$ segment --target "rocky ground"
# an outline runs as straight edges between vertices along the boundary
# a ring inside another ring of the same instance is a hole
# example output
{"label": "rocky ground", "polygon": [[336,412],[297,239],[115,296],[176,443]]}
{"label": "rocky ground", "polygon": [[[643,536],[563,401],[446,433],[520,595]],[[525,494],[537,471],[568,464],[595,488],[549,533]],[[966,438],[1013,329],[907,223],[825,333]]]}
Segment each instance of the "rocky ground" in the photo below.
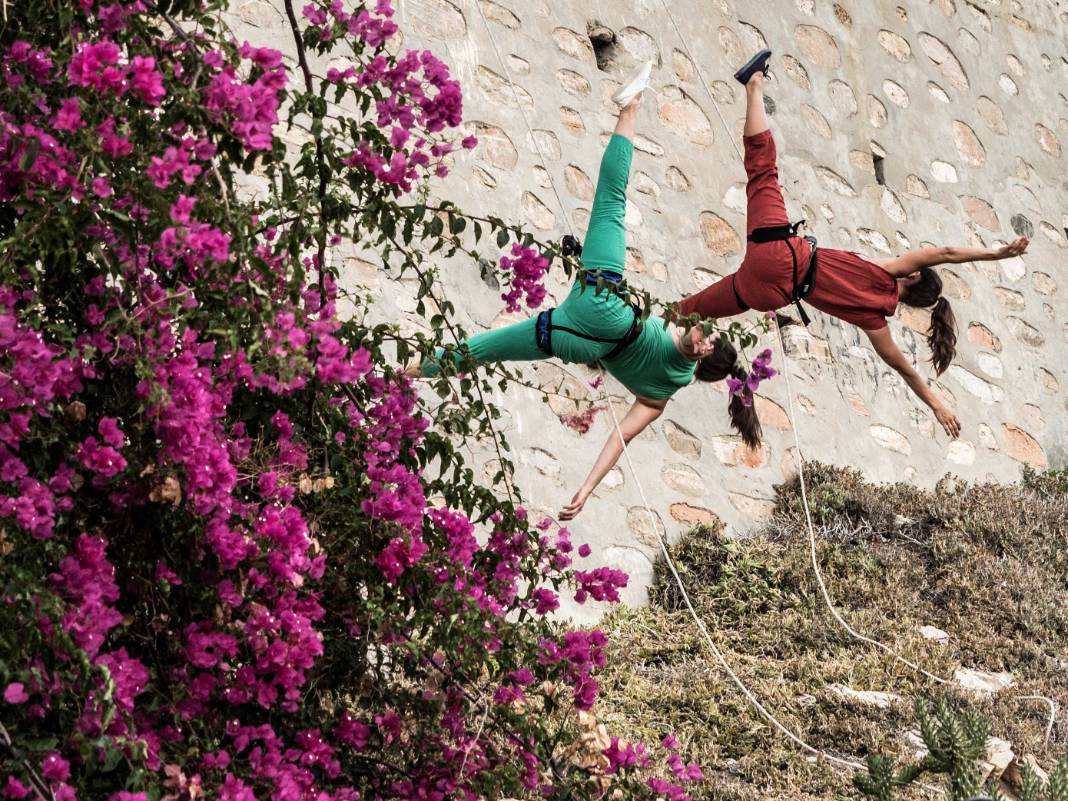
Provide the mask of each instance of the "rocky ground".
{"label": "rocky ground", "polygon": [[[945,697],[955,708],[976,710],[993,722],[984,772],[1003,777],[1003,789],[1012,792],[1025,762],[1048,770],[1065,753],[1068,736],[1059,712],[1068,701],[1068,478],[1063,471],[1027,476],[1021,485],[965,485],[946,480],[932,493],[905,485],[873,486],[848,471],[811,466],[808,492],[819,536],[818,560],[839,611],[855,629],[880,641],[949,682],[936,684],[887,654],[850,638],[825,609],[813,576],[797,485],[779,487],[774,520],[758,535],[744,541],[730,540],[715,528],[696,529],[674,551],[694,602],[736,672],[785,725],[820,750],[863,762],[871,753],[884,753],[906,762],[920,749],[913,710],[915,699]],[[610,731],[653,741],[669,730],[683,742],[684,752],[704,765],[708,778],[695,799],[735,800],[859,798],[849,775],[802,753],[769,728],[718,667],[697,634],[671,578],[659,564],[648,608],[619,611],[607,621],[613,644],[599,718]]]}

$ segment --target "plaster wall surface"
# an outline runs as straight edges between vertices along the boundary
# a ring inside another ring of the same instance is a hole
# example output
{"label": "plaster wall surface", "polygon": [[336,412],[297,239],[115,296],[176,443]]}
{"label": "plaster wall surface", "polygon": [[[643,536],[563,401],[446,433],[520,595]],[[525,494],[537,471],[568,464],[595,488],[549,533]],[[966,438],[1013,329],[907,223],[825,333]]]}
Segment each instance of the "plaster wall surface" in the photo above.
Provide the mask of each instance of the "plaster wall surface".
{"label": "plaster wall surface", "polygon": [[[792,475],[795,428],[807,458],[857,467],[872,479],[932,485],[947,474],[975,480],[1015,481],[1024,467],[1063,466],[1068,460],[1065,387],[1068,381],[1068,3],[1048,0],[736,0],[666,0],[610,0],[399,0],[397,18],[407,47],[427,47],[446,60],[464,87],[466,125],[482,142],[475,152],[457,156],[451,176],[432,190],[470,212],[518,220],[547,240],[585,231],[599,159],[615,118],[610,96],[639,58],[656,60],[655,91],[643,104],[628,201],[628,278],[666,301],[689,295],[738,268],[744,246],[744,173],[731,142],[741,131],[745,93],[729,77],[754,49],[767,45],[777,54],[768,93],[788,209],[793,219],[805,218],[821,244],[882,257],[924,244],[989,246],[1028,234],[1032,249],[1021,259],[950,266],[941,270],[959,325],[959,357],[934,385],[963,418],[963,436],[951,443],[928,411],[878,359],[861,331],[817,312],[810,329],[787,328],[788,367],[799,397],[791,419],[782,378],[767,383],[758,404],[767,444],[748,450],[729,429],[724,388],[698,384],[679,393],[660,420],[630,446],[652,509],[650,517],[626,468],[613,470],[572,527],[576,540],[594,546],[594,561],[630,571],[629,601],[642,601],[657,549],[653,525],[674,538],[696,523],[721,518],[738,533],[754,527],[771,512],[774,485]],[[597,375],[583,366],[544,362],[523,368],[532,383],[570,394],[574,401],[518,387],[499,397],[520,485],[535,514],[555,512],[579,486],[610,430],[610,416],[601,412],[584,436],[561,420],[609,395],[621,415],[627,406],[626,391],[610,379],[603,391],[589,386]],[[475,264],[457,262],[440,266],[463,326],[471,332],[514,322]],[[351,255],[341,263],[342,282],[374,294],[372,316],[418,326],[411,285],[393,282],[370,262]],[[279,9],[264,0],[237,1],[233,23],[246,38],[286,45]],[[929,377],[925,312],[902,307],[890,326],[897,341]],[[600,67],[588,33],[598,26],[615,37],[608,62]],[[550,281],[550,305],[566,296],[562,273]],[[490,451],[474,453],[479,469],[495,472]],[[729,135],[699,78],[702,74],[720,107]],[[673,19],[692,48],[683,48]]]}

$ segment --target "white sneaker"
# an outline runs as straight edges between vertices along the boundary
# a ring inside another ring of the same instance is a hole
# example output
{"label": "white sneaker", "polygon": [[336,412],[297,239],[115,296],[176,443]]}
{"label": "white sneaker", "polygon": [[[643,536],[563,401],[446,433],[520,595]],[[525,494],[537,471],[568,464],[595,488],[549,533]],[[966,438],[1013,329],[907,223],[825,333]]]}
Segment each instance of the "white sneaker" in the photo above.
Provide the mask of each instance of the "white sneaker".
{"label": "white sneaker", "polygon": [[643,63],[627,77],[622,86],[613,94],[612,99],[621,108],[626,107],[650,87],[650,78],[654,64],[652,60]]}

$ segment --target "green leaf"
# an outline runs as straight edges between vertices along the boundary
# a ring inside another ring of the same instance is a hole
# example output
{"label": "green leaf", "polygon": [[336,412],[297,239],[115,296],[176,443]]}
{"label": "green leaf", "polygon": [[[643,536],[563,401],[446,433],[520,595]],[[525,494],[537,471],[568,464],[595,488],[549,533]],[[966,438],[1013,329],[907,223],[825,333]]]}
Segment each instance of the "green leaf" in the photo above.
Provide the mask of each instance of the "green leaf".
{"label": "green leaf", "polygon": [[18,162],[19,170],[25,172],[31,169],[37,159],[40,149],[40,140],[35,137],[28,139],[26,147]]}

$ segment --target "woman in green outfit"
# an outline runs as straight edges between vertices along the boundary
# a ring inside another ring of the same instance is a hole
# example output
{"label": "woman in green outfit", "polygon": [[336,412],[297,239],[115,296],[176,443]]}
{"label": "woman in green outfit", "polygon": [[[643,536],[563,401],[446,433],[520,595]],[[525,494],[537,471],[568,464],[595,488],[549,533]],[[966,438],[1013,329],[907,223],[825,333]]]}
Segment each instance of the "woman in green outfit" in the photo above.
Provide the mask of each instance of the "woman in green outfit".
{"label": "woman in green outfit", "polygon": [[[718,381],[730,375],[744,379],[744,373],[736,365],[736,352],[727,341],[703,335],[698,327],[686,331],[654,316],[640,323],[636,308],[617,292],[596,290],[597,277],[614,284],[622,280],[626,257],[625,206],[637,112],[652,66],[645,63],[613,97],[621,109],[613,135],[602,157],[596,192],[581,258],[589,274],[576,280],[567,298],[557,307],[513,325],[475,335],[464,342],[471,356],[479,362],[542,360],[554,356],[567,363],[599,363],[635,395],[635,401],[619,425],[624,443],[631,440],[661,415],[673,393],[697,380]],[[574,519],[598,484],[619,459],[624,445],[613,432],[579,491],[559,514],[562,520]],[[732,421],[748,442],[759,442],[759,424],[752,410],[733,397],[731,405]],[[438,365],[431,359],[409,372],[429,376],[437,374]]]}

